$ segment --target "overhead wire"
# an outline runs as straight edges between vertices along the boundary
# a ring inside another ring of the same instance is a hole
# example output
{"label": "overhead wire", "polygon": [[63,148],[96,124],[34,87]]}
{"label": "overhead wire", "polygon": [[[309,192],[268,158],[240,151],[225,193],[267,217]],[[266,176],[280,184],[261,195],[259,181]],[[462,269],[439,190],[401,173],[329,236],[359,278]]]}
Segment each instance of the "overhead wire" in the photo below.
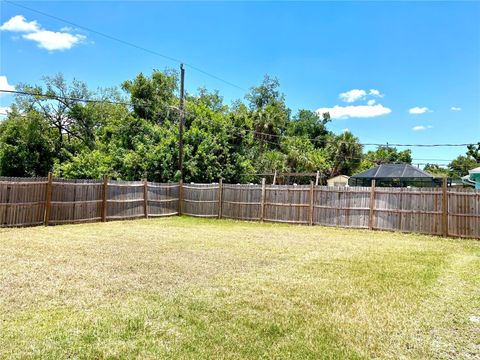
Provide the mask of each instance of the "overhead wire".
{"label": "overhead wire", "polygon": [[[30,7],[10,0],[2,0],[7,3],[56,20],[101,36],[111,40],[137,49],[168,60],[177,63],[181,63],[196,71],[243,91],[248,91],[240,86],[218,76],[186,62],[178,58],[173,57],[145,47],[119,38],[94,29],[48,13]],[[362,146],[373,146],[411,147],[462,147],[470,145],[477,145],[472,143],[454,144],[449,143],[439,144],[411,144],[389,143],[385,144],[381,143],[361,143]],[[129,106],[149,106],[147,105],[123,102],[115,102],[107,100],[80,99],[65,97],[63,98],[74,101],[80,101],[88,103],[102,103],[119,104]],[[262,135],[281,138],[288,138],[292,136],[263,133],[255,130],[246,129],[242,128],[242,130],[253,132],[258,135]],[[34,94],[29,95],[41,96],[60,99],[58,96],[53,97],[45,95]],[[2,92],[8,92],[20,94],[21,92],[16,91],[0,90]],[[178,107],[170,106],[168,107],[178,110]],[[309,140],[312,141],[318,140],[310,138]]]}
{"label": "overhead wire", "polygon": [[183,64],[191,69],[229,85],[243,91],[247,91],[246,89],[230,81],[209,72],[182,60],[145,47],[119,38],[74,22],[65,19],[30,7],[22,4],[7,0],[3,0],[3,2],[28,10],[70,25],[90,32],[101,36],[113,41],[115,41],[124,45],[129,46],[148,53],[168,60],[179,64]]}
{"label": "overhead wire", "polygon": [[[144,107],[150,107],[153,105],[146,102],[140,103],[120,101],[116,101],[104,99],[91,99],[79,98],[67,96],[61,96],[54,94],[48,94],[40,92],[32,92],[26,91],[12,90],[0,89],[0,93],[9,93],[19,95],[23,95],[36,97],[40,97],[53,100],[64,100],[81,102],[86,103],[98,103],[102,104],[105,103],[115,105],[133,106]],[[166,105],[170,108],[174,109],[179,110],[179,108],[171,105]]]}
{"label": "overhead wire", "polygon": [[[13,90],[4,90],[0,89],[0,92],[21,95],[34,96],[43,97],[47,99],[68,100],[89,103],[104,103],[128,106],[150,107],[152,105],[148,102],[140,103],[99,99],[87,99],[72,97],[55,95],[38,92],[33,92]],[[391,147],[463,147],[471,145],[478,145],[475,143],[465,143],[455,144],[451,143],[439,144],[408,144],[392,143],[386,142],[388,143],[358,143],[359,145],[364,146]],[[232,124],[230,126],[240,131],[244,131],[267,137],[284,138],[298,138],[298,136],[293,136],[282,134],[274,134],[266,133],[252,129],[238,127]],[[327,140],[324,142],[331,142],[337,144],[349,144],[347,142],[336,140]],[[180,111],[179,107],[170,105],[166,105],[170,108],[179,111]],[[318,138],[313,138],[303,137],[306,139],[312,141],[318,141]],[[183,110],[187,114],[193,114],[187,110]]]}

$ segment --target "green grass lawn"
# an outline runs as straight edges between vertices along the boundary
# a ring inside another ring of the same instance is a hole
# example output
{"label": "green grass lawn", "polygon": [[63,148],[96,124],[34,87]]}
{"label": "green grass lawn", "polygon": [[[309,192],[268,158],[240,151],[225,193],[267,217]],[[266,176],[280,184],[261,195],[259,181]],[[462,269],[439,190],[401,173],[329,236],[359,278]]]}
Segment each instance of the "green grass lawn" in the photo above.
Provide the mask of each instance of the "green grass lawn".
{"label": "green grass lawn", "polygon": [[173,217],[160,219],[16,229],[0,229],[0,358],[192,358],[312,358],[451,358],[480,359],[480,242],[408,234],[314,227]]}

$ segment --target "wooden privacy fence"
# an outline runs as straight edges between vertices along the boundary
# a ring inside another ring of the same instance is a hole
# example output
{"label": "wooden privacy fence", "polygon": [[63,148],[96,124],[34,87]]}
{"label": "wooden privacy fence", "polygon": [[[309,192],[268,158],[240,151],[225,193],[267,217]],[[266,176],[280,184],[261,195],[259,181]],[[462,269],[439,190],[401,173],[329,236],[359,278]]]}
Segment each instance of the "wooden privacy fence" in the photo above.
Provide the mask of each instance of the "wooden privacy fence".
{"label": "wooden privacy fence", "polygon": [[131,182],[105,180],[74,180],[54,179],[50,176],[46,178],[25,179],[15,178],[0,178],[0,227],[23,226],[89,222],[142,217],[150,217],[174,215],[178,214],[179,201],[179,184],[162,184],[143,181]]}
{"label": "wooden privacy fence", "polygon": [[361,187],[332,187],[308,185],[295,186],[285,185],[266,185],[264,180],[261,185],[231,184],[210,184],[156,183],[144,181],[81,180],[71,180],[49,178],[0,178],[0,226],[26,226],[30,225],[74,223],[175,215],[180,214],[191,216],[290,223],[294,224],[319,225],[398,231],[460,237],[480,238],[480,191],[468,189],[447,189],[446,181],[442,188],[391,188]]}

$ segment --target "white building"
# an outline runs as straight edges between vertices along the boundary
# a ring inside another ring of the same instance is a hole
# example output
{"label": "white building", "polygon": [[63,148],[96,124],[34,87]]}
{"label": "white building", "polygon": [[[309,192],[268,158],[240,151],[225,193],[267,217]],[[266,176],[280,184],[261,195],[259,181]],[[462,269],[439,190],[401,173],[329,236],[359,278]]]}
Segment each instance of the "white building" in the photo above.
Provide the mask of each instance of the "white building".
{"label": "white building", "polygon": [[327,180],[327,185],[330,186],[338,186],[336,187],[347,186],[348,184],[349,176],[343,175],[339,175],[337,176],[336,176]]}

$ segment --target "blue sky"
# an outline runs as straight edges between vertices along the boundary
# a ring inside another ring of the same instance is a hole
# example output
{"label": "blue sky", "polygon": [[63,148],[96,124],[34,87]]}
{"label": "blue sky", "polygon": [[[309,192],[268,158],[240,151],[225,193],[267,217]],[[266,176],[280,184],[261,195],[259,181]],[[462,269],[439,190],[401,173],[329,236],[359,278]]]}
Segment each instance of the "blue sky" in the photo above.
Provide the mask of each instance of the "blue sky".
{"label": "blue sky", "polygon": [[[468,143],[480,141],[480,2],[299,2],[291,3],[259,2],[212,3],[196,2],[78,2],[30,1],[19,3],[184,61],[246,89],[260,82],[266,73],[279,78],[289,106],[293,109],[329,109],[339,117],[331,122],[330,129],[338,133],[347,128],[364,142],[399,143]],[[0,85],[6,86],[21,83],[39,83],[42,76],[61,72],[69,79],[75,78],[85,81],[91,88],[115,86],[141,72],[148,74],[152,69],[179,68],[177,63],[146,53],[31,11],[0,1]],[[186,67],[186,91],[193,92],[200,86],[219,90],[227,102],[243,97],[246,92]],[[465,152],[465,148],[413,148],[415,162],[429,162],[422,159],[451,159]],[[8,107],[13,97],[4,95],[0,99],[0,106]],[[442,160],[430,162],[447,163]]]}

